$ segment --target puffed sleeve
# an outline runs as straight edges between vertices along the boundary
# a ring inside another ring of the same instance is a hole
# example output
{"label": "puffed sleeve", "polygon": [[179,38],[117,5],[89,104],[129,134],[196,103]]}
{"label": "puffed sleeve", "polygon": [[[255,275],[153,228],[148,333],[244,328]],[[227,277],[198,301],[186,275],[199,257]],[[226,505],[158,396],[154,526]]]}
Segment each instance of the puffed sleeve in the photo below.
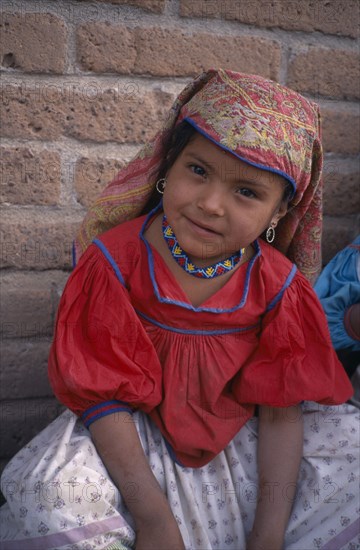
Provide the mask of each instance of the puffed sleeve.
{"label": "puffed sleeve", "polygon": [[61,299],[58,312],[54,339],[49,358],[49,379],[55,394],[60,401],[82,418],[87,427],[100,417],[120,411],[140,408],[146,412],[150,411],[161,402],[161,366],[155,350],[132,306],[126,288],[119,279],[119,275],[107,261],[96,246],[92,245],[84,255],[69,279]]}
{"label": "puffed sleeve", "polygon": [[258,345],[255,351],[240,370],[233,383],[232,391],[239,402],[279,407],[284,407],[297,404],[305,400],[326,404],[339,404],[349,399],[353,392],[350,382],[332,346],[325,316],[319,301],[307,280],[298,272],[292,282],[276,305],[264,316]]}

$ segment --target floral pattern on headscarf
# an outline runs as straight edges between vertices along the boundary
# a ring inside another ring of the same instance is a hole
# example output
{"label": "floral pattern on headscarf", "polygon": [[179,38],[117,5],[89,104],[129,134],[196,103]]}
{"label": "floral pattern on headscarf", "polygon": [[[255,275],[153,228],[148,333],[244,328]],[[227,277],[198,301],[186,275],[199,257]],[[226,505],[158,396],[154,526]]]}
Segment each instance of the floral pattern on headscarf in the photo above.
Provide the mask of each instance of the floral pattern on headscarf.
{"label": "floral pattern on headscarf", "polygon": [[208,70],[189,83],[174,102],[163,128],[156,134],[155,138],[144,146],[137,155],[104,190],[88,212],[78,233],[75,249],[77,260],[97,235],[118,224],[136,217],[141,213],[153,190],[156,182],[149,175],[156,174],[162,159],[162,143],[178,123],[186,119],[210,139],[243,160],[262,169],[282,175],[292,184],[294,193],[289,205],[288,213],[278,224],[274,246],[288,257],[311,282],[316,278],[321,268],[322,184],[321,178],[323,158],[320,136],[320,118],[318,106],[294,91],[262,77],[224,70]]}

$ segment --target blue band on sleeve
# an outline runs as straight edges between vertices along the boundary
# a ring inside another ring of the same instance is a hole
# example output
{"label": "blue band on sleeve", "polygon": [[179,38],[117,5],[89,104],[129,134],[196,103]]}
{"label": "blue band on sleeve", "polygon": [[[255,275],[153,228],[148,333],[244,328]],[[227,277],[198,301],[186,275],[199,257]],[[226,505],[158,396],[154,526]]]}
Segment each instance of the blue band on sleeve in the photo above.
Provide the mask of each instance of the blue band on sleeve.
{"label": "blue band on sleeve", "polygon": [[129,407],[120,406],[115,408],[107,409],[93,416],[92,416],[87,420],[83,420],[83,422],[86,428],[90,428],[88,427],[97,420],[103,417],[115,414],[119,412],[128,412],[129,414],[133,414],[133,410]]}
{"label": "blue band on sleeve", "polygon": [[127,403],[122,401],[116,400],[109,400],[111,401],[106,401],[93,406],[84,411],[81,417],[84,424],[87,428],[96,420],[102,417],[119,412],[127,412],[131,414],[133,413],[131,406]]}

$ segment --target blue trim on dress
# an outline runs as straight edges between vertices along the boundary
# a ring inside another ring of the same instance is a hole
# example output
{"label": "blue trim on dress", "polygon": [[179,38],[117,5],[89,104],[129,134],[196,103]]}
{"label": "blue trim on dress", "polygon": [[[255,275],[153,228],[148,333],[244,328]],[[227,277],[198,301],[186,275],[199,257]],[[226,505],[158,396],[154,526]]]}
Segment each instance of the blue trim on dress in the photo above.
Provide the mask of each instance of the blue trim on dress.
{"label": "blue trim on dress", "polygon": [[126,288],[125,282],[119,267],[109,252],[106,247],[100,240],[96,239],[92,241],[101,251],[104,255],[110,264],[114,271],[118,279],[125,288]]}
{"label": "blue trim on dress", "polygon": [[72,244],[72,268],[74,269],[76,266],[76,254],[75,241],[73,241]]}
{"label": "blue trim on dress", "polygon": [[201,330],[181,329],[169,326],[159,322],[155,320],[143,313],[136,309],[136,314],[141,317],[145,319],[152,324],[161,328],[168,331],[182,334],[201,335],[220,335],[236,333],[248,331],[254,329],[262,323],[260,321],[256,324],[245,327],[234,328],[230,329],[208,330]]}
{"label": "blue trim on dress", "polygon": [[297,268],[295,264],[293,264],[292,268],[282,288],[269,304],[266,309],[265,313],[269,312],[272,308],[273,309],[278,302],[282,297],[285,291],[290,285],[297,271]]}
{"label": "blue trim on dress", "polygon": [[128,403],[120,400],[111,400],[103,402],[102,402],[96,405],[92,406],[84,411],[81,416],[82,419],[88,415],[89,414],[95,411],[104,407],[105,406],[116,405],[120,404],[121,405],[129,406]]}
{"label": "blue trim on dress", "polygon": [[246,304],[249,288],[251,271],[256,260],[261,254],[260,246],[257,239],[253,243],[255,247],[256,253],[251,259],[248,264],[246,274],[243,294],[239,304],[231,308],[227,309],[200,307],[196,307],[188,303],[161,297],[155,276],[153,252],[152,254],[151,247],[144,235],[147,224],[152,215],[160,208],[161,204],[160,204],[148,214],[143,224],[139,235],[145,246],[147,251],[148,257],[149,272],[154,292],[156,297],[159,302],[177,306],[196,312],[228,313],[231,313],[241,308]]}
{"label": "blue trim on dress", "polygon": [[169,442],[163,437],[165,445],[169,454],[171,459],[177,464],[182,467],[185,467],[177,458],[173,449]]}
{"label": "blue trim on dress", "polygon": [[100,418],[119,412],[128,412],[129,414],[133,414],[133,412],[131,408],[122,406],[119,406],[119,407],[108,409],[97,414],[91,417],[87,420],[83,420],[83,422],[86,428],[87,428],[94,422]]}
{"label": "blue trim on dress", "polygon": [[189,117],[185,117],[183,120],[187,122],[201,134],[212,142],[220,147],[224,150],[230,153],[239,159],[247,164],[266,171],[277,174],[283,177],[292,185],[293,191],[292,196],[288,199],[290,200],[294,197],[296,190],[296,181],[290,176],[286,173],[280,170],[269,167],[268,166],[253,162],[237,154],[232,150],[208,135],[205,131],[198,127],[196,123]]}

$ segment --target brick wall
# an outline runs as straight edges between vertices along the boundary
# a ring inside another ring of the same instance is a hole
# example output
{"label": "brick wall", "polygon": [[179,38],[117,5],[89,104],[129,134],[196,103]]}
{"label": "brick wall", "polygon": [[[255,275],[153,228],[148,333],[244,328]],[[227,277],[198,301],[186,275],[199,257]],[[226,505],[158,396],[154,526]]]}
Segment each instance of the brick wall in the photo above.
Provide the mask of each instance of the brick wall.
{"label": "brick wall", "polygon": [[319,102],[322,109],[326,166],[324,256],[325,262],[355,236],[359,197],[357,186],[359,139],[359,64],[356,39],[359,20],[357,0],[130,0],[72,1],[4,0],[1,5],[2,119],[2,163],[1,181],[2,215],[1,360],[2,463],[6,462],[25,442],[60,411],[46,379],[46,362],[58,300],[71,267],[71,243],[77,227],[94,197],[160,124],[175,95],[190,78],[202,70],[218,66],[263,75],[290,86]]}

